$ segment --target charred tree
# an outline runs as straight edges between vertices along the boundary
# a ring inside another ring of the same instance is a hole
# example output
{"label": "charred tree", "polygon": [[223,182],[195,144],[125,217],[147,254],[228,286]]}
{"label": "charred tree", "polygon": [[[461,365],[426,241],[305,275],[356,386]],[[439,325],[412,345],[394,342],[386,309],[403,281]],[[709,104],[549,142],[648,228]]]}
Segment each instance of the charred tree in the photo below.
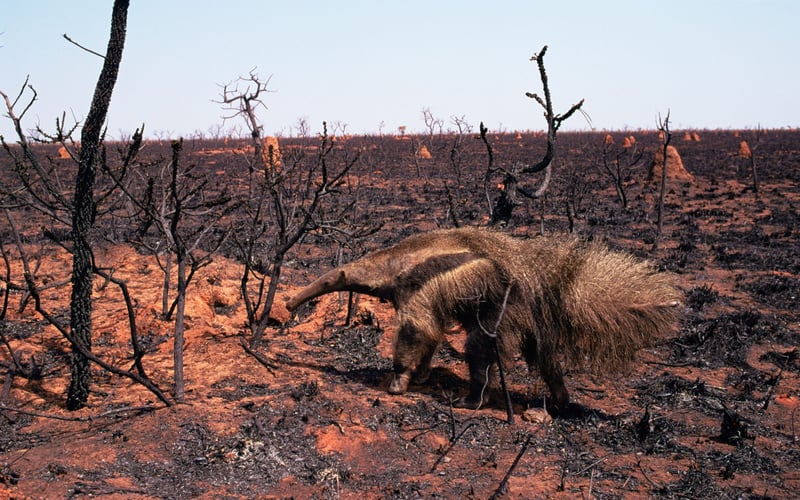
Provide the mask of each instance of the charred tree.
{"label": "charred tree", "polygon": [[82,351],[91,351],[92,321],[91,316],[92,308],[93,257],[89,234],[95,220],[95,210],[94,187],[104,124],[117,78],[125,41],[129,0],[115,0],[112,11],[111,32],[102,70],[97,83],[92,103],[81,134],[80,160],[75,182],[72,217],[73,271],[70,304],[70,328],[74,342],[79,343],[78,349],[73,346],[71,361],[71,380],[67,395],[67,409],[76,410],[84,406],[88,398],[91,382],[89,360]]}
{"label": "charred tree", "polygon": [[[547,125],[547,135],[546,150],[541,160],[531,165],[514,164],[511,168],[501,170],[504,177],[500,193],[496,200],[491,215],[491,225],[506,224],[510,220],[514,207],[518,205],[516,198],[517,193],[531,199],[540,198],[547,190],[551,177],[551,163],[556,154],[556,143],[557,133],[562,123],[580,109],[584,101],[582,100],[575,104],[564,114],[557,114],[553,111],[553,107],[548,77],[544,63],[544,57],[548,47],[544,46],[540,52],[532,56],[530,60],[537,62],[544,98],[535,93],[526,92],[526,96],[536,101],[544,110],[544,115]],[[518,185],[522,175],[533,174],[545,171],[545,177],[538,188],[532,192]],[[491,171],[486,175],[491,175]]]}
{"label": "charred tree", "polygon": [[[70,359],[72,376],[67,395],[67,409],[74,410],[85,406],[91,386],[89,362],[94,362],[106,370],[135,380],[154,392],[166,404],[170,404],[159,390],[146,376],[141,363],[143,352],[136,336],[135,317],[131,298],[123,281],[112,276],[110,270],[98,267],[94,261],[93,246],[95,221],[119,208],[112,195],[123,182],[141,147],[142,132],[137,130],[126,150],[120,149],[121,168],[111,167],[104,142],[104,125],[123,52],[126,32],[128,1],[117,1],[113,4],[110,36],[105,56],[84,48],[65,35],[65,39],[83,49],[104,59],[89,112],[81,130],[80,145],[72,138],[80,124],[67,128],[65,115],[56,120],[56,134],[49,134],[37,126],[38,137],[30,139],[23,133],[21,121],[37,99],[37,93],[27,79],[18,96],[13,100],[1,92],[18,138],[19,149],[14,149],[0,137],[5,152],[13,159],[15,172],[20,185],[3,191],[19,204],[37,211],[50,219],[57,228],[44,233],[50,240],[72,254],[73,260],[71,283],[69,326],[45,309],[39,299],[39,292],[54,285],[41,286],[36,282],[35,267],[26,266],[25,287],[39,314],[70,341],[72,351]],[[100,275],[120,288],[128,310],[136,373],[118,368],[92,354],[92,295],[94,274]],[[51,158],[43,162],[30,146],[31,140],[60,144],[76,167],[73,189],[63,183],[63,167]],[[26,92],[30,92],[32,96],[27,104],[20,103]],[[25,261],[24,248],[17,244],[21,257]]]}

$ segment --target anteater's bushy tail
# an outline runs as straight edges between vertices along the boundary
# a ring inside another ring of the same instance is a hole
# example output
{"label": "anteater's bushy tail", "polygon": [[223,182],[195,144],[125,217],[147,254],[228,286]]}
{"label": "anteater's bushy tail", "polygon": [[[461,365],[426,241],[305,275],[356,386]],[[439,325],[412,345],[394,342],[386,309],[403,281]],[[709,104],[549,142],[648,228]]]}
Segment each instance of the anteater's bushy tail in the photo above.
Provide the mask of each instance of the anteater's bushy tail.
{"label": "anteater's bushy tail", "polygon": [[561,286],[561,300],[566,322],[558,340],[562,352],[571,363],[590,365],[594,372],[606,373],[621,370],[630,362],[638,349],[650,345],[660,336],[673,329],[681,309],[682,294],[676,286],[674,276],[656,271],[651,264],[623,253],[613,252],[599,245],[590,245],[577,250],[581,257],[575,260],[574,275]]}

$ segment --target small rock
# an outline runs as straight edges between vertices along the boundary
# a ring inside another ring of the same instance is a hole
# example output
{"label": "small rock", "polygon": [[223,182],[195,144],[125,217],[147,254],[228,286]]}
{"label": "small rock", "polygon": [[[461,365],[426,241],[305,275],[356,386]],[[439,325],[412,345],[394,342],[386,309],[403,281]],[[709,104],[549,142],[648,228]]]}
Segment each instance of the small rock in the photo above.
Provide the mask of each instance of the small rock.
{"label": "small rock", "polygon": [[546,410],[542,408],[531,408],[522,413],[522,419],[528,422],[542,424],[546,424],[551,422],[552,418]]}

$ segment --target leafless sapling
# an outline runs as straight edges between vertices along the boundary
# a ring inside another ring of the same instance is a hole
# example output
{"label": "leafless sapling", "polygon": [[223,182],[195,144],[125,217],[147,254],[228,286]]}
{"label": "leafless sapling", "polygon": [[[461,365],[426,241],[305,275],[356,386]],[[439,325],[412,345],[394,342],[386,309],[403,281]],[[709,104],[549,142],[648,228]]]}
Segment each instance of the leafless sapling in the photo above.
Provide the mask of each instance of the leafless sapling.
{"label": "leafless sapling", "polygon": [[624,209],[628,209],[628,203],[625,182],[630,170],[643,158],[643,149],[635,142],[623,147],[604,139],[602,143],[601,154],[601,171],[608,175],[612,179],[620,205]]}
{"label": "leafless sapling", "polygon": [[[308,158],[302,150],[295,150],[277,162],[277,152],[270,146],[265,150],[261,132],[263,127],[258,115],[258,109],[266,107],[262,99],[269,81],[261,78],[252,70],[247,77],[240,77],[235,84],[224,85],[220,102],[229,112],[225,119],[242,118],[250,131],[253,144],[253,156],[248,159],[251,175],[249,195],[244,205],[246,221],[235,231],[235,240],[244,266],[240,282],[240,287],[248,318],[248,326],[251,333],[250,348],[259,343],[268,324],[283,265],[286,255],[308,231],[317,226],[315,218],[324,198],[335,194],[337,189],[359,158],[358,154],[344,159],[340,168],[332,168],[336,137],[329,137],[327,123],[323,122],[323,129],[316,157]],[[298,132],[303,138],[308,134],[308,122],[301,118],[298,123]],[[338,122],[334,127],[344,135],[346,124]],[[257,280],[254,288],[250,283],[251,278]]]}
{"label": "leafless sapling", "polygon": [[670,117],[670,113],[669,110],[663,120],[659,113],[658,124],[658,129],[662,142],[662,152],[664,160],[660,177],[660,188],[658,201],[657,224],[657,234],[654,246],[657,247],[663,234],[664,212],[664,208],[666,193],[667,172],[668,160],[668,150],[672,135],[669,123]]}
{"label": "leafless sapling", "polygon": [[426,107],[422,109],[421,113],[427,130],[428,138],[431,144],[438,131],[438,135],[442,136],[444,125],[443,120],[435,117],[431,109]]}
{"label": "leafless sapling", "polygon": [[[230,198],[225,192],[208,200],[204,195],[207,179],[200,182],[198,186],[181,186],[179,181],[188,177],[179,169],[183,140],[172,142],[172,159],[170,163],[170,194],[172,209],[169,224],[169,240],[172,245],[171,251],[175,253],[177,264],[177,286],[174,345],[174,396],[179,402],[184,399],[183,351],[185,308],[187,284],[196,270],[210,262],[211,257],[219,248],[227,236],[227,231],[217,238],[212,248],[203,250],[199,258],[195,254],[205,237],[224,215],[228,211]],[[205,215],[210,214],[204,221],[198,224],[184,224],[186,215],[192,215],[193,209]]]}
{"label": "leafless sapling", "polygon": [[464,117],[457,117],[453,116],[450,121],[456,126],[456,130],[451,133],[449,137],[450,141],[448,159],[448,165],[453,174],[452,179],[443,178],[442,182],[447,200],[447,205],[445,218],[450,220],[451,227],[461,227],[464,201],[467,197],[466,192],[472,192],[472,186],[465,186],[465,180],[462,174],[462,164],[465,156],[464,151],[468,144],[464,141],[465,135],[471,133],[472,129]]}
{"label": "leafless sapling", "polygon": [[[423,154],[423,150],[427,151],[435,157],[439,156],[437,144],[437,128],[439,137],[443,136],[443,122],[440,118],[436,118],[432,111],[426,107],[421,112],[425,126],[427,131],[426,135],[409,135],[412,152],[412,157],[418,177],[422,177],[423,173],[421,167],[420,160]],[[401,135],[405,135],[406,126],[399,127]],[[428,173],[426,170],[424,178],[428,179]],[[428,137],[425,139],[421,138]]]}
{"label": "leafless sapling", "polygon": [[574,233],[576,221],[583,217],[584,208],[586,200],[592,192],[593,184],[586,175],[586,167],[576,162],[572,162],[561,167],[564,175],[561,179],[559,193],[563,200],[568,221],[568,233]]}
{"label": "leafless sapling", "polygon": [[223,117],[223,122],[240,117],[250,133],[254,151],[252,162],[248,162],[251,185],[255,172],[260,171],[261,167],[266,161],[268,153],[265,149],[263,138],[263,126],[258,117],[259,108],[267,108],[262,96],[269,92],[268,86],[271,78],[263,78],[258,75],[256,68],[252,68],[247,76],[239,76],[235,81],[221,85],[222,89],[220,100],[215,102],[221,105],[226,113]]}

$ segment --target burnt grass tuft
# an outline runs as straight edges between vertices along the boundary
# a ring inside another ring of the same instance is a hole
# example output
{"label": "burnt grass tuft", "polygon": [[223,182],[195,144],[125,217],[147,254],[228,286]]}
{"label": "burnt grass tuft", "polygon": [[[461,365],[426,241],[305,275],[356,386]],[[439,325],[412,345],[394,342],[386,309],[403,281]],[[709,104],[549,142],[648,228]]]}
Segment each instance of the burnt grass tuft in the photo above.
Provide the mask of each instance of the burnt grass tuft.
{"label": "burnt grass tuft", "polygon": [[765,314],[755,310],[745,310],[740,312],[726,313],[710,318],[697,317],[689,319],[681,332],[681,336],[672,342],[671,360],[675,362],[682,360],[698,367],[719,367],[725,365],[741,368],[748,368],[747,355],[750,347],[759,343],[770,342],[788,345],[797,345],[800,335],[788,328],[785,321],[773,315]]}

